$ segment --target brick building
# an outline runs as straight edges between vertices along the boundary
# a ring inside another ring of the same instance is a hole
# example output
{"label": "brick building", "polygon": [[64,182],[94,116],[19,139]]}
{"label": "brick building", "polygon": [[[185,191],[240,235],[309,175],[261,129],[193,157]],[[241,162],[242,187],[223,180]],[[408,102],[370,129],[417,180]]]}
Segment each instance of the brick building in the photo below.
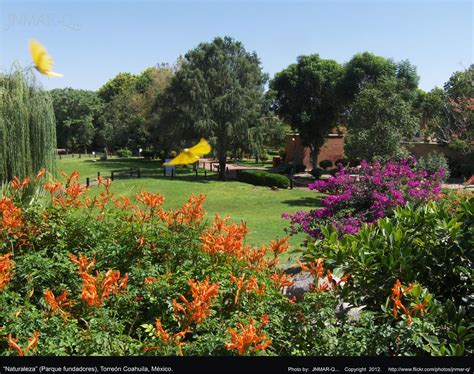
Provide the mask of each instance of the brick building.
{"label": "brick building", "polygon": [[[284,161],[287,163],[303,164],[306,166],[306,170],[312,170],[313,168],[310,148],[303,146],[300,136],[297,134],[291,134],[287,136],[286,153],[286,157]],[[344,149],[344,136],[337,134],[329,134],[326,138],[325,142],[321,148],[317,159],[317,163],[323,160],[331,160],[333,163],[337,160],[343,158]]]}

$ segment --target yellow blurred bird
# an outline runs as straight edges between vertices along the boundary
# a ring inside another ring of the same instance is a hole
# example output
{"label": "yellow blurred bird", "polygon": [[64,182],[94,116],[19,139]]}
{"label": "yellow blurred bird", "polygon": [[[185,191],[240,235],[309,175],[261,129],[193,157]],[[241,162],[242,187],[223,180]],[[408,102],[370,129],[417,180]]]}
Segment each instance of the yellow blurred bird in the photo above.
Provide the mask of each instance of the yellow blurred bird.
{"label": "yellow blurred bird", "polygon": [[197,162],[201,156],[207,154],[211,152],[211,147],[207,141],[203,137],[199,142],[199,143],[194,146],[190,148],[186,148],[170,161],[164,164],[165,166],[174,165],[178,165],[191,164]]}
{"label": "yellow blurred bird", "polygon": [[36,68],[40,73],[48,76],[49,77],[62,77],[62,74],[59,74],[52,71],[53,65],[53,61],[51,57],[47,52],[45,48],[36,40],[32,39],[29,44],[30,50],[31,55]]}

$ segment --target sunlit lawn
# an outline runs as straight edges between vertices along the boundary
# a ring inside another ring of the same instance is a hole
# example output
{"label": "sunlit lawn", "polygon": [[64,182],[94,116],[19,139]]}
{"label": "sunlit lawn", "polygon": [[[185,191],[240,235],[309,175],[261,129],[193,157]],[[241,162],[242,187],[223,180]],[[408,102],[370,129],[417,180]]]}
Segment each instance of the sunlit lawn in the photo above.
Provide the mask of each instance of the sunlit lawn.
{"label": "sunlit lawn", "polygon": [[[250,232],[248,239],[250,244],[255,245],[266,243],[273,239],[285,236],[284,229],[288,226],[287,221],[281,218],[281,214],[286,212],[293,213],[299,210],[308,210],[319,205],[318,195],[305,189],[281,190],[274,191],[266,187],[258,187],[234,181],[219,182],[214,174],[210,174],[205,178],[201,169],[199,176],[195,176],[191,169],[187,170],[183,169],[179,170],[176,177],[163,177],[161,164],[157,161],[147,161],[138,159],[124,160],[120,159],[92,162],[91,158],[68,157],[58,161],[58,168],[64,170],[67,174],[77,169],[81,174],[81,181],[85,180],[85,176],[95,177],[99,170],[104,177],[110,177],[110,170],[115,170],[139,167],[143,170],[156,170],[156,176],[137,179],[118,179],[114,181],[112,191],[116,194],[132,197],[140,190],[162,193],[165,197],[165,208],[176,208],[182,205],[191,194],[203,194],[207,196],[205,208],[208,213],[208,219],[212,219],[215,213],[221,216],[229,215],[231,219],[237,221],[244,220],[248,225]],[[299,246],[304,239],[304,236],[291,237],[290,243],[294,246]],[[98,188],[93,186],[90,193],[94,193]]]}

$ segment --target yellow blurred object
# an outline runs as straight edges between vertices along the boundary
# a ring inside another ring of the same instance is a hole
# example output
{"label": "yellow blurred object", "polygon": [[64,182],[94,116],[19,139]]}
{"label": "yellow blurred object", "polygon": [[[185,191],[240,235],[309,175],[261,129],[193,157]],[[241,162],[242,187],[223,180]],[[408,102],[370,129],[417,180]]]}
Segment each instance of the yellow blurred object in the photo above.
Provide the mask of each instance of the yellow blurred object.
{"label": "yellow blurred object", "polygon": [[47,52],[45,48],[36,40],[32,39],[29,44],[30,48],[30,52],[36,69],[42,74],[46,75],[49,77],[62,77],[62,74],[59,74],[52,71],[53,65],[53,61],[51,57]]}
{"label": "yellow blurred object", "polygon": [[191,164],[197,162],[201,156],[207,154],[211,152],[211,147],[207,141],[203,137],[199,142],[199,143],[192,147],[188,149],[188,148],[185,149],[174,158],[170,161],[164,164],[166,166],[172,165],[176,165]]}

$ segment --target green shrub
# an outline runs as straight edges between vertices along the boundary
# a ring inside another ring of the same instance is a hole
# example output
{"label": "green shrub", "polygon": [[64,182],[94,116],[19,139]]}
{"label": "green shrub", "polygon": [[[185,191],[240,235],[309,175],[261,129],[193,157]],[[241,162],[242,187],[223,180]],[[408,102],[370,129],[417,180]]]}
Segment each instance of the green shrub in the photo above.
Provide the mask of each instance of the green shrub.
{"label": "green shrub", "polygon": [[117,156],[121,158],[131,158],[133,155],[132,151],[126,148],[122,149],[120,149],[116,151]]}
{"label": "green shrub", "polygon": [[306,170],[306,166],[303,164],[296,164],[295,167],[295,173],[300,173],[305,171]]}
{"label": "green shrub", "polygon": [[326,172],[323,169],[319,168],[314,168],[311,172],[312,175],[317,179],[318,179]]}
{"label": "green shrub", "polygon": [[445,170],[445,175],[444,180],[448,179],[450,175],[450,171],[447,157],[443,153],[435,152],[431,152],[426,155],[421,157],[417,162],[417,166],[419,169],[423,169],[427,171],[431,174],[435,173],[439,169],[441,168]]}
{"label": "green shrub", "polygon": [[[429,290],[435,301],[434,309],[426,317],[436,325],[436,340],[439,344],[427,345],[423,348],[433,353],[446,354],[472,353],[474,348],[463,315],[472,312],[474,301],[471,296],[474,290],[474,248],[473,244],[474,222],[474,198],[451,196],[449,198],[414,208],[410,205],[395,208],[394,217],[379,219],[378,224],[365,226],[356,234],[346,235],[339,239],[337,234],[330,225],[323,229],[323,239],[313,242],[304,257],[308,260],[322,258],[333,268],[338,269],[342,273],[351,272],[351,281],[343,290],[343,299],[356,305],[363,304],[373,310],[385,303],[387,312],[390,313],[388,297],[397,278],[404,284],[418,284]],[[450,332],[459,329],[459,324],[464,325],[462,337]],[[423,336],[423,332],[418,331],[418,340]]]}
{"label": "green shrub", "polygon": [[151,150],[145,150],[141,152],[141,156],[145,158],[146,159],[155,159],[156,157],[156,152]]}
{"label": "green shrub", "polygon": [[326,170],[332,167],[333,165],[332,161],[328,160],[322,160],[319,164],[319,165],[322,169]]}
{"label": "green shrub", "polygon": [[251,184],[258,186],[263,186],[283,188],[289,188],[289,179],[285,176],[279,174],[267,172],[262,170],[244,170],[237,173],[237,178],[239,181]]}

